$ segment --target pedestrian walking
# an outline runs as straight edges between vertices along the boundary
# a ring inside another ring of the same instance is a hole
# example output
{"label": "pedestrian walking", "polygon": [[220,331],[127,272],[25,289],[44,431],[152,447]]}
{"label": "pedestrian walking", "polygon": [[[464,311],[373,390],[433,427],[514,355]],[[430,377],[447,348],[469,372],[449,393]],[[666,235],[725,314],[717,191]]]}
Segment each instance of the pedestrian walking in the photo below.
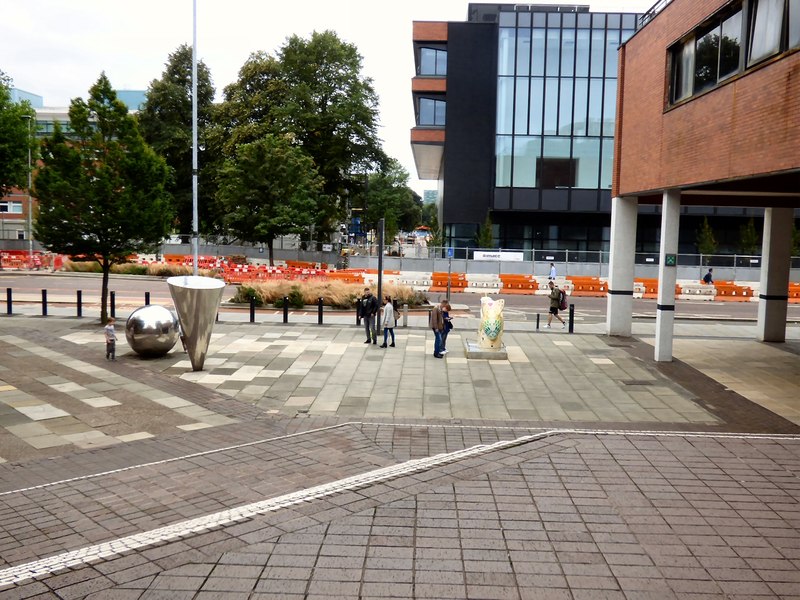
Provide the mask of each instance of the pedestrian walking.
{"label": "pedestrian walking", "polygon": [[435,358],[443,358],[442,349],[442,334],[444,327],[443,308],[446,304],[446,300],[442,300],[439,304],[433,306],[429,319],[429,326],[432,330],[434,334],[434,350],[433,354]]}
{"label": "pedestrian walking", "polygon": [[548,297],[550,304],[548,318],[545,328],[551,328],[551,322],[554,315],[562,324],[562,329],[566,327],[566,323],[563,318],[559,314],[559,309],[561,305],[561,297],[562,291],[555,284],[552,280],[549,283],[550,292]]}
{"label": "pedestrian walking", "polygon": [[551,262],[550,265],[550,270],[548,280],[553,281],[557,278],[557,273],[556,268],[553,262]]}
{"label": "pedestrian walking", "polygon": [[707,273],[706,274],[703,278],[703,283],[709,285],[713,284],[713,274],[712,276],[713,269],[709,268]]}
{"label": "pedestrian walking", "polygon": [[394,308],[391,297],[387,294],[384,298],[383,315],[381,323],[383,328],[383,344],[379,347],[383,348],[387,348],[388,335],[391,335],[391,343],[389,347],[395,347],[395,338],[394,329],[396,322]]}
{"label": "pedestrian walking", "polygon": [[445,354],[448,352],[446,346],[446,342],[449,332],[453,329],[452,318],[450,315],[451,307],[449,303],[445,302],[442,311],[442,315],[444,323],[444,327],[442,333],[441,354]]}
{"label": "pedestrian walking", "polygon": [[364,343],[370,343],[377,344],[377,329],[376,324],[379,307],[378,299],[372,295],[370,288],[364,288],[364,294],[359,301],[357,308],[358,315],[363,321],[367,339]]}
{"label": "pedestrian walking", "polygon": [[115,353],[116,335],[114,326],[115,320],[113,317],[109,317],[106,325],[104,328],[104,333],[106,345],[106,359],[109,360],[115,361]]}

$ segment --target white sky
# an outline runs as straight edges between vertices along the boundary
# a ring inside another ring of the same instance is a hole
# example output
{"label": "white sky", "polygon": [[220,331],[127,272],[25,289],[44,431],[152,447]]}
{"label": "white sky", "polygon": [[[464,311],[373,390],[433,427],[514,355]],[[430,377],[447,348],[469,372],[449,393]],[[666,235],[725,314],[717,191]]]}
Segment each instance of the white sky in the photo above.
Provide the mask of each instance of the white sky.
{"label": "white sky", "polygon": [[[380,100],[380,133],[386,152],[403,164],[410,174],[410,186],[421,195],[424,189],[436,189],[436,182],[418,182],[409,142],[414,120],[410,81],[414,74],[412,46],[412,21],[466,21],[468,0],[197,0],[198,21],[197,30],[198,56],[209,66],[218,97],[225,86],[235,80],[240,67],[252,51],[262,50],[273,54],[292,33],[306,38],[314,31],[335,30],[341,39],[355,45],[363,57],[363,74],[372,78]],[[152,80],[160,77],[168,55],[183,43],[192,44],[192,0],[69,0],[3,0],[2,21],[3,52],[0,56],[0,69],[13,78],[15,87],[43,96],[45,106],[67,106],[72,98],[84,96],[103,70],[116,89],[146,89]],[[591,11],[645,12],[656,0],[590,0]],[[539,0],[538,4],[559,4],[551,0]]]}

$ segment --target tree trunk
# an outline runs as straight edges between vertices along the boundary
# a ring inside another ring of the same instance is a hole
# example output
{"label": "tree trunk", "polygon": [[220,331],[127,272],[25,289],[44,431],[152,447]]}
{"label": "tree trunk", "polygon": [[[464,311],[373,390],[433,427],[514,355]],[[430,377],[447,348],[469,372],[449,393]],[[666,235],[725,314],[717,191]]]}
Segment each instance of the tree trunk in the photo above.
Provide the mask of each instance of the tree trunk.
{"label": "tree trunk", "polygon": [[274,256],[273,252],[274,238],[271,237],[267,239],[267,243],[269,262],[269,266],[272,267],[274,266]]}
{"label": "tree trunk", "polygon": [[110,264],[107,258],[104,257],[101,262],[102,272],[101,303],[101,323],[106,325],[108,318],[108,287],[110,268]]}

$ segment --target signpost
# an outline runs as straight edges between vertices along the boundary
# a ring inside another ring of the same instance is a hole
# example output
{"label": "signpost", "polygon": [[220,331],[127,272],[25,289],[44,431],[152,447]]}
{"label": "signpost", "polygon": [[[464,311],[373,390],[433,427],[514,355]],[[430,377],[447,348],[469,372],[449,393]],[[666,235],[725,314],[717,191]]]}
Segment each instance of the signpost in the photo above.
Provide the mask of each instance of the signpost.
{"label": "signpost", "polygon": [[452,263],[452,259],[454,255],[454,247],[447,247],[448,269],[447,292],[447,302],[450,303],[451,289],[451,277]]}

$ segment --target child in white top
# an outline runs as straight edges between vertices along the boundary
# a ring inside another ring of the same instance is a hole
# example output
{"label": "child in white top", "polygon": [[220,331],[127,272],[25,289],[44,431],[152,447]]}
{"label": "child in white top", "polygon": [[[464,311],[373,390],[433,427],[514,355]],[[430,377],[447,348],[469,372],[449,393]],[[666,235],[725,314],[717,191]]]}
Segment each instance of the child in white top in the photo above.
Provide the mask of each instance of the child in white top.
{"label": "child in white top", "polygon": [[106,344],[106,359],[109,360],[115,361],[115,350],[116,336],[114,327],[115,319],[111,316],[107,322],[106,326],[104,328],[104,332]]}

